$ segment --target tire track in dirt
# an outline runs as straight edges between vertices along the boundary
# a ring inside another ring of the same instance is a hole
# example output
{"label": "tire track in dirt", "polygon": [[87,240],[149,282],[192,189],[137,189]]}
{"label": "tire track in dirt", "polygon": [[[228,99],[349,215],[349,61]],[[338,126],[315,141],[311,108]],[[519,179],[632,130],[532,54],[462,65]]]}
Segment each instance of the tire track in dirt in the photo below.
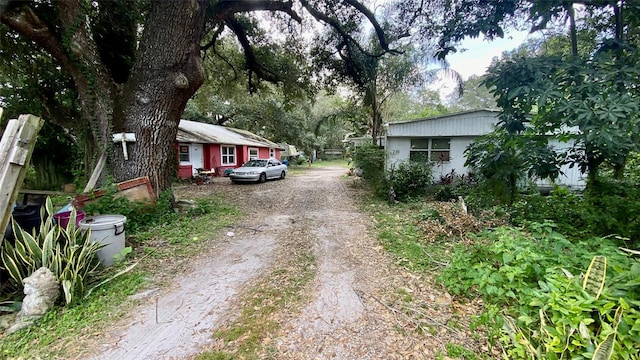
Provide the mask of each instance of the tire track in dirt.
{"label": "tire track in dirt", "polygon": [[[276,333],[264,334],[263,355],[282,360],[329,359],[417,359],[432,358],[436,349],[444,346],[442,340],[415,332],[417,320],[398,316],[397,292],[400,287],[418,295],[423,299],[433,292],[423,279],[400,271],[369,229],[373,226],[373,219],[358,209],[355,192],[340,176],[347,171],[342,168],[311,168],[302,175],[257,185],[231,185],[227,179],[220,179],[213,185],[184,187],[180,193],[202,196],[222,196],[239,205],[246,213],[244,220],[234,228],[235,236],[230,238],[223,234],[211,240],[212,248],[194,259],[189,271],[174,275],[173,283],[159,295],[149,298],[127,322],[116,327],[110,336],[102,339],[93,359],[189,359],[206,349],[229,349],[211,336],[214,331],[233,322],[240,312],[242,299],[258,283],[269,280],[271,271],[290,267],[292,260],[310,253],[316,258],[316,275],[300,297],[308,302],[278,310],[273,319],[278,325]],[[406,332],[397,330],[407,325],[414,327]],[[428,310],[430,316],[440,316],[441,310],[437,314]]]}
{"label": "tire track in dirt", "polygon": [[371,239],[366,227],[372,223],[369,217],[360,213],[344,182],[338,177],[343,173],[338,170],[328,171],[317,176],[306,176],[297,187],[309,192],[315,192],[321,196],[312,196],[315,202],[307,204],[305,218],[313,225],[314,251],[318,265],[317,277],[315,281],[313,300],[307,304],[297,318],[291,318],[283,327],[283,333],[278,345],[279,359],[386,359],[386,339],[393,339],[385,334],[393,332],[392,323],[384,315],[385,310],[365,298],[363,294],[371,293],[382,287],[381,281],[388,275],[383,271],[389,267],[388,259],[380,253],[381,248],[376,246],[376,239]]}
{"label": "tire track in dirt", "polygon": [[193,264],[191,273],[175,279],[169,289],[147,301],[119,333],[111,334],[116,340],[103,345],[103,352],[93,359],[163,359],[183,357],[211,341],[211,330],[231,309],[234,303],[234,299],[242,285],[258,274],[264,268],[269,266],[273,257],[275,239],[271,236],[260,235],[237,238],[220,247],[213,258],[200,259]]}

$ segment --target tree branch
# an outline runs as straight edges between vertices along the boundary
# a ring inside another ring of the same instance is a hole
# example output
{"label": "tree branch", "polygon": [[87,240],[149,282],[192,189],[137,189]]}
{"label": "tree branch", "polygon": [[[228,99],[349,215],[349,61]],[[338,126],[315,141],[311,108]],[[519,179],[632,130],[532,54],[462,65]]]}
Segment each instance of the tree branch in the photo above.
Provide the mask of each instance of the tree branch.
{"label": "tree branch", "polygon": [[401,53],[389,48],[389,44],[384,31],[378,22],[374,14],[365,6],[357,0],[344,0],[345,2],[353,7],[361,13],[367,18],[374,28],[377,37],[381,47],[386,51],[392,53]]}
{"label": "tree branch", "polygon": [[70,71],[75,68],[59,40],[44,21],[43,22],[29,6],[25,5],[13,12],[7,11],[3,12],[0,16],[0,21],[21,35],[31,40],[41,47],[65,68]]}
{"label": "tree branch", "polygon": [[215,52],[215,46],[219,37],[223,31],[225,27],[224,24],[220,24],[212,36],[212,39],[206,44],[200,47],[200,50],[204,52],[213,47]]}
{"label": "tree branch", "polygon": [[217,1],[213,8],[214,18],[218,21],[223,21],[231,15],[237,13],[255,11],[277,11],[286,13],[293,19],[299,23],[301,23],[302,19],[292,8],[292,2],[288,1],[252,0],[246,1],[227,0]]}
{"label": "tree branch", "polygon": [[225,21],[229,27],[236,35],[243,49],[247,63],[247,67],[255,73],[259,77],[268,81],[276,83],[280,81],[279,77],[261,66],[257,58],[249,40],[244,30],[234,17],[230,17]]}
{"label": "tree branch", "polygon": [[[353,43],[362,53],[370,57],[380,57],[387,53],[400,54],[403,52],[393,49],[389,49],[386,41],[380,43],[385,51],[378,53],[372,53],[368,51],[361,46],[358,41],[345,31],[338,20],[334,18],[332,18],[325,14],[312,7],[310,3],[306,0],[300,0],[302,6],[316,19],[329,25],[336,31],[344,38],[349,42]],[[367,16],[366,14],[363,15]]]}

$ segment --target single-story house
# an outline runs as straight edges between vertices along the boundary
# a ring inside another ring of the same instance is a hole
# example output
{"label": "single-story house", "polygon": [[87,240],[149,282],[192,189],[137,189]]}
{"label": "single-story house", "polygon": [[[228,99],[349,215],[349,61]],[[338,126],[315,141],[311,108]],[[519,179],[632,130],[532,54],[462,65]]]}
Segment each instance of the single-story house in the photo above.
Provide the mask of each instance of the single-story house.
{"label": "single-story house", "polygon": [[[387,152],[387,161],[386,166],[388,170],[405,160],[424,156],[434,162],[434,174],[436,178],[448,174],[453,170],[458,174],[466,174],[470,170],[464,165],[466,160],[464,152],[476,137],[492,132],[498,122],[499,111],[487,110],[474,110],[414,120],[395,122],[386,124],[386,135],[385,148]],[[586,183],[586,175],[581,174],[577,167],[571,168],[567,164],[561,168],[561,173],[554,183],[563,185],[576,189],[583,189]],[[558,150],[567,149],[572,144],[562,143],[555,139],[550,139],[549,144]],[[542,187],[552,185],[549,180],[538,180],[538,185]]]}
{"label": "single-story house", "polygon": [[217,125],[185,120],[180,120],[176,142],[176,148],[179,161],[178,178],[187,178],[197,174],[197,169],[204,169],[208,171],[214,171],[216,175],[220,176],[224,174],[225,170],[236,168],[251,159],[258,158],[280,158],[281,146],[248,131]]}

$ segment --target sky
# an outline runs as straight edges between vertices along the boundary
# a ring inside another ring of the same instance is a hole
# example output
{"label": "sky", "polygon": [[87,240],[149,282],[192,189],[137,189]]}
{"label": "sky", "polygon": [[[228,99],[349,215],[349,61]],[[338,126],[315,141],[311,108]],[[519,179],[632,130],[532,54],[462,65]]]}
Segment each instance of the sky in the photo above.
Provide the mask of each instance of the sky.
{"label": "sky", "polygon": [[483,75],[494,57],[500,57],[503,51],[507,51],[516,48],[528,37],[528,31],[521,31],[508,34],[502,39],[496,39],[492,41],[488,41],[481,38],[472,39],[468,38],[462,41],[460,48],[466,49],[466,51],[460,51],[447,57],[449,63],[451,68],[461,74],[465,80],[472,74]]}
{"label": "sky", "polygon": [[[482,38],[468,38],[462,41],[459,48],[464,50],[460,50],[456,53],[451,54],[446,57],[451,69],[459,73],[465,81],[472,75],[483,75],[494,57],[500,57],[503,51],[508,51],[516,48],[530,36],[527,31],[513,31],[505,34],[505,38],[489,41]],[[442,99],[454,89],[452,81],[441,80],[432,84],[431,88],[439,90]]]}

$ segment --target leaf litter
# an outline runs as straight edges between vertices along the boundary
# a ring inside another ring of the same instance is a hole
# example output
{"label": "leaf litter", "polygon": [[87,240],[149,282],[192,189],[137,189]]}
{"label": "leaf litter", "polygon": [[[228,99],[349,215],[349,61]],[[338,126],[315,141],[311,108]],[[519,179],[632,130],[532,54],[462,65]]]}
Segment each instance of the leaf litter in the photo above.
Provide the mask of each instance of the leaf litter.
{"label": "leaf litter", "polygon": [[[171,297],[187,305],[197,316],[178,316],[163,334],[176,337],[173,342],[186,341],[187,346],[168,346],[156,342],[139,344],[148,359],[192,359],[203,353],[217,353],[240,359],[433,359],[446,354],[446,344],[454,343],[491,357],[497,357],[496,349],[490,349],[482,332],[469,330],[470,319],[480,311],[481,302],[458,303],[428,274],[415,274],[402,267],[381,247],[373,228],[374,219],[357,208],[358,189],[353,188],[341,176],[346,170],[339,168],[311,169],[304,174],[258,185],[231,185],[228,179],[217,179],[212,185],[186,186],[175,190],[178,197],[219,196],[239,205],[246,214],[245,221],[221,233],[219,237],[210,240],[210,249],[202,252],[178,273],[164,274],[179,282],[194,282],[198,288],[166,288],[154,296]],[[259,253],[260,264],[249,269],[241,279],[229,282],[215,291],[225,292],[223,298],[213,299],[201,309],[191,309],[194,297],[201,296],[204,277],[233,278],[233,274],[198,273],[202,267],[242,265],[244,256],[251,251]],[[137,325],[129,320],[118,325],[104,337],[109,349],[124,349],[117,354],[98,347],[103,359],[132,358],[132,343],[122,341]],[[460,232],[458,225],[448,228],[438,227],[440,236]],[[439,207],[439,213],[456,218],[460,215]],[[418,220],[425,228],[435,225],[424,220]],[[175,323],[191,332],[180,332]],[[233,238],[225,235],[230,231],[234,233]],[[146,304],[147,312],[154,304]]]}

